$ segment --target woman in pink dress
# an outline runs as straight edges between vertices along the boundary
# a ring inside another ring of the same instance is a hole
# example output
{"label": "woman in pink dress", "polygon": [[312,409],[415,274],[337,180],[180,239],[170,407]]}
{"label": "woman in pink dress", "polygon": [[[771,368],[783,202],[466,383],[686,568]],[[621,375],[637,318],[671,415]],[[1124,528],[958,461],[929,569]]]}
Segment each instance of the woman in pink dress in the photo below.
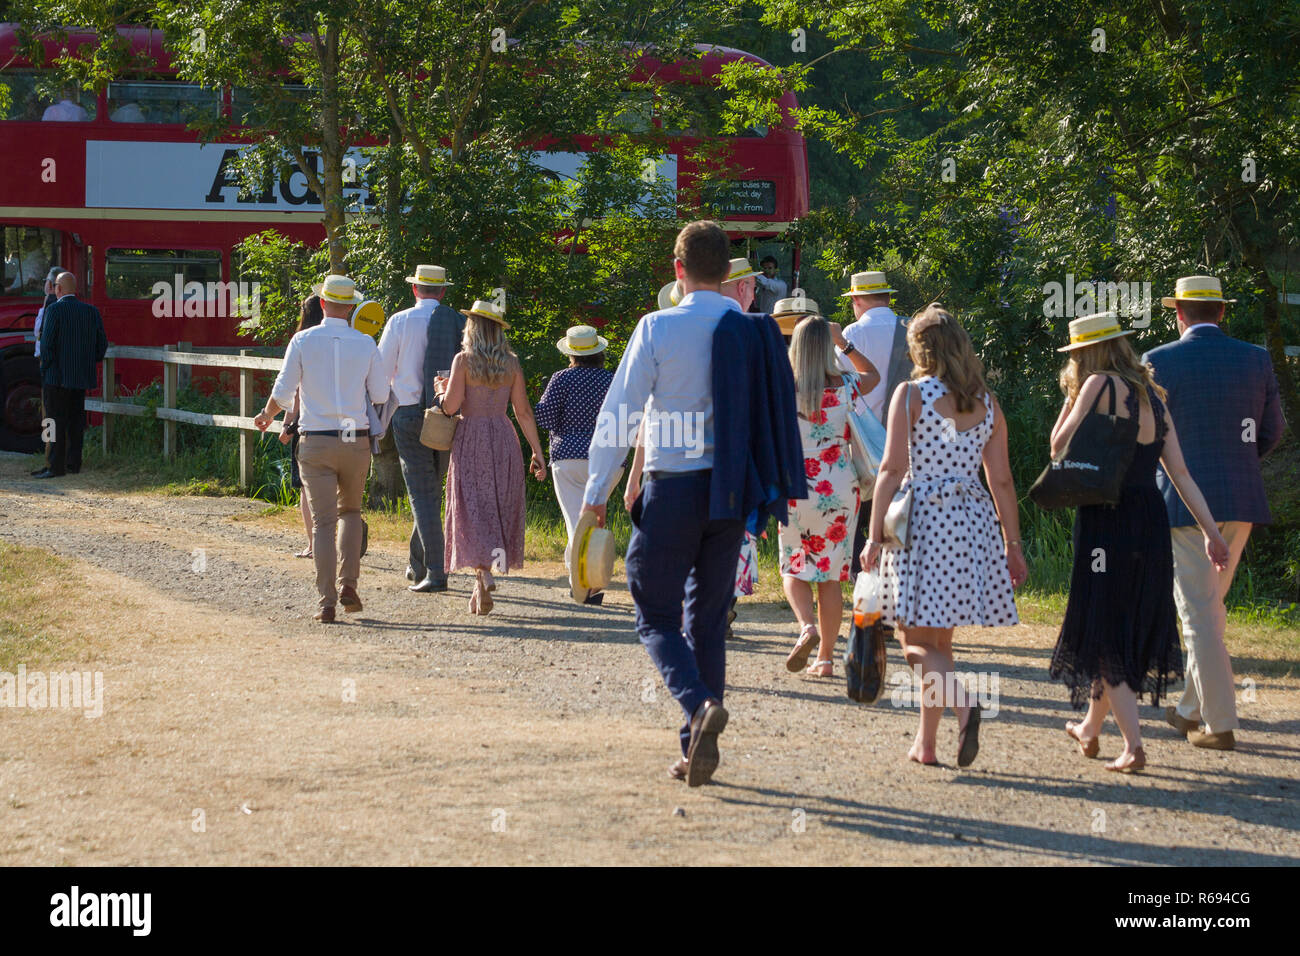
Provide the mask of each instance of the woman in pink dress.
{"label": "woman in pink dress", "polygon": [[493,607],[490,591],[497,589],[493,573],[523,567],[525,511],[524,471],[517,434],[506,413],[508,403],[532,450],[530,469],[539,482],[547,477],[544,457],[520,362],[509,346],[503,312],[490,302],[478,301],[468,310],[461,351],[453,359],[449,378],[437,377],[434,387],[446,414],[462,416],[453,441],[448,475],[445,523],[445,567],[448,572],[473,568],[477,581],[469,603],[470,613],[487,614]]}

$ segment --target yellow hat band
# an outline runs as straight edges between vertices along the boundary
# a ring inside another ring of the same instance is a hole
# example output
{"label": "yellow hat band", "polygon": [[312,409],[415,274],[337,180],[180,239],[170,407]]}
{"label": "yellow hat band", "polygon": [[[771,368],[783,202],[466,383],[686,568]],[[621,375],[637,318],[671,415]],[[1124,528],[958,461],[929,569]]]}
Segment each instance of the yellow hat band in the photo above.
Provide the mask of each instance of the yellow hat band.
{"label": "yellow hat band", "polygon": [[589,345],[578,346],[566,341],[567,346],[573,351],[588,351],[600,347],[599,341],[593,343]]}
{"label": "yellow hat band", "polygon": [[1070,344],[1078,344],[1094,340],[1117,333],[1122,331],[1119,324],[1099,330],[1070,335]]}
{"label": "yellow hat band", "polygon": [[1210,289],[1193,289],[1175,292],[1175,298],[1221,298],[1221,291]]}
{"label": "yellow hat band", "polygon": [[342,304],[353,304],[355,295],[347,298],[344,298],[330,293],[322,289],[320,296],[330,301]]}
{"label": "yellow hat band", "polygon": [[860,286],[852,286],[849,293],[871,292],[869,291],[888,289],[889,287],[887,282],[876,283]]}
{"label": "yellow hat band", "polygon": [[588,587],[587,581],[586,566],[587,548],[594,526],[587,528],[584,534],[578,550],[578,571],[577,575],[579,587],[584,588]]}

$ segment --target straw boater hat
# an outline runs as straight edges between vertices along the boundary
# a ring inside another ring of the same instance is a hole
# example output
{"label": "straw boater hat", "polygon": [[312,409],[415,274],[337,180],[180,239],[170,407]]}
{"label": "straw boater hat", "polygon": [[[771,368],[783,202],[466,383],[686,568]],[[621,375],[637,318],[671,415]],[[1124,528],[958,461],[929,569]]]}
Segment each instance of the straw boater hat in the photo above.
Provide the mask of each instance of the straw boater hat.
{"label": "straw boater hat", "polygon": [[1107,340],[1132,334],[1134,330],[1125,330],[1120,327],[1118,312],[1104,312],[1075,319],[1069,323],[1070,345],[1056,349],[1059,353],[1089,346]]}
{"label": "straw boater hat", "polygon": [[580,357],[599,353],[606,349],[608,342],[604,337],[599,336],[593,327],[584,325],[571,327],[567,330],[566,337],[557,343],[557,349],[566,355]]}
{"label": "straw boater hat", "polygon": [[504,320],[504,310],[497,307],[493,302],[482,300],[475,300],[472,307],[467,310],[460,310],[465,316],[476,316],[492,320],[508,330],[511,326]]}
{"label": "straw boater hat", "polygon": [[808,315],[821,316],[818,304],[814,300],[801,296],[780,299],[775,305],[771,317],[776,320],[782,335],[792,335],[795,327],[800,319]]}
{"label": "straw boater hat", "polygon": [[658,303],[660,309],[666,309],[674,307],[679,304],[684,295],[681,285],[679,281],[673,281],[664,285],[660,290],[657,297]]}
{"label": "straw boater hat", "polygon": [[445,268],[435,265],[420,264],[416,267],[414,275],[406,277],[405,282],[414,284],[438,286],[448,286],[454,284],[447,279]]}
{"label": "straw boater hat", "polygon": [[322,300],[340,304],[358,304],[364,301],[363,297],[356,291],[354,280],[348,277],[336,274],[331,274],[326,276],[323,282],[312,287],[312,291],[319,296]]}
{"label": "straw boater hat", "polygon": [[1176,301],[1207,301],[1225,303],[1234,303],[1238,300],[1223,298],[1219,279],[1211,276],[1191,276],[1177,279],[1175,295],[1162,297],[1162,305],[1167,308],[1176,308]]}
{"label": "straw boater hat", "polygon": [[381,305],[373,300],[368,300],[358,305],[353,311],[351,318],[352,327],[368,335],[373,335],[382,330],[386,317]]}
{"label": "straw boater hat", "polygon": [[841,295],[841,297],[850,297],[858,295],[870,295],[886,293],[897,293],[896,289],[890,287],[883,272],[875,271],[853,273],[849,290]]}
{"label": "straw boater hat", "polygon": [[729,272],[727,278],[722,282],[726,283],[735,282],[745,278],[759,274],[753,269],[751,264],[747,258],[732,258],[729,264]]}
{"label": "straw boater hat", "polygon": [[615,543],[612,533],[606,528],[597,528],[595,512],[583,511],[574,529],[570,550],[570,568],[569,575],[571,594],[574,600],[580,603],[585,602],[591,591],[606,588],[612,579],[615,554]]}

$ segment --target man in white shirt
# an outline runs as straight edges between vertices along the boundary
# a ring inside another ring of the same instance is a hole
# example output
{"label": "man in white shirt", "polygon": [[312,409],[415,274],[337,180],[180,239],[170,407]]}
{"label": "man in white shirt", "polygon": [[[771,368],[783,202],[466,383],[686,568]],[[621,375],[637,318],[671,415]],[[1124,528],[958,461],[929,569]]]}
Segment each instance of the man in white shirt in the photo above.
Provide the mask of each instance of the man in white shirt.
{"label": "man in white shirt", "polygon": [[[393,435],[413,514],[407,573],[411,591],[423,594],[447,590],[442,522],[442,495],[451,453],[428,448],[419,441],[425,408],[433,398],[432,377],[441,372],[447,375],[464,326],[464,316],[440,303],[449,283],[443,266],[421,264],[406,280],[411,286],[416,305],[389,318],[379,342],[379,351],[398,406],[392,420]],[[430,368],[425,355],[431,348],[442,352]]]}
{"label": "man in white shirt", "polygon": [[776,259],[770,255],[764,257],[760,263],[762,273],[756,277],[757,290],[756,311],[761,313],[770,314],[778,301],[788,296],[788,284],[778,276],[778,264]]}
{"label": "man in white shirt", "polygon": [[[361,505],[370,462],[367,404],[385,404],[390,390],[384,364],[373,339],[348,325],[354,305],[362,301],[351,278],[331,274],[314,290],[320,297],[324,318],[321,324],[295,334],[288,345],[282,367],[263,411],[253,421],[264,432],[279,411],[291,408],[296,390],[300,392],[299,468],[313,516],[313,548],[319,604],[315,619],[325,624],[334,622],[336,602],[352,613],[363,608],[357,592],[362,536]],[[336,560],[336,531],[341,523],[340,553]]]}
{"label": "man in white shirt", "polygon": [[[890,286],[883,272],[870,271],[853,274],[849,291],[840,296],[850,298],[856,321],[843,328],[843,335],[851,348],[840,355],[840,363],[846,371],[855,371],[848,353],[855,350],[868,360],[880,375],[879,383],[865,396],[869,410],[881,423],[885,423],[889,400],[898,384],[910,376],[912,366],[906,342],[906,327],[890,307],[891,295],[897,291]],[[871,500],[869,496],[861,503],[852,554],[859,555],[865,545],[871,512]],[[855,560],[851,573],[855,579],[859,568]]]}
{"label": "man in white shirt", "polygon": [[681,231],[675,245],[675,272],[684,294],[677,305],[642,316],[633,332],[605,398],[591,446],[584,504],[605,525],[607,491],[627,452],[630,435],[622,433],[631,413],[643,413],[645,457],[642,491],[630,511],[634,528],[626,558],[628,586],[637,607],[637,633],[687,720],[680,733],[682,756],[668,773],[694,787],[710,781],[719,760],[717,738],[729,718],[721,703],[725,682],[725,625],[744,528],[744,520],[710,520],[710,489],[714,449],[712,371],[713,336],[721,318],[738,304],[721,292],[729,277],[727,234],[714,222],[692,222]]}
{"label": "man in white shirt", "polygon": [[59,121],[80,122],[89,121],[89,115],[85,108],[71,99],[70,94],[65,93],[61,100],[45,109],[42,116],[42,121]]}

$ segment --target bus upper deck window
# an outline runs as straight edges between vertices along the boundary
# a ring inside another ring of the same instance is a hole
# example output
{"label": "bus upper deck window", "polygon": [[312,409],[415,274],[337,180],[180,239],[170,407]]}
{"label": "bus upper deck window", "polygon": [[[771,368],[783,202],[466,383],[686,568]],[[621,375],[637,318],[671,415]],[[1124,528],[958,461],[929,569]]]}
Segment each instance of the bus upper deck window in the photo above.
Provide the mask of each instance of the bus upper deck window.
{"label": "bus upper deck window", "polygon": [[0,119],[22,121],[86,121],[94,119],[96,111],[95,96],[70,86],[59,86],[52,76],[34,71],[6,71],[1,80],[8,89],[8,103],[0,113]]}
{"label": "bus upper deck window", "polygon": [[108,89],[109,120],[120,123],[184,124],[218,115],[220,110],[220,92],[194,84],[168,80],[143,80],[110,83]]}
{"label": "bus upper deck window", "polygon": [[0,291],[5,295],[43,296],[45,280],[51,267],[59,264],[62,234],[57,230],[25,226],[3,225],[3,285]]}

